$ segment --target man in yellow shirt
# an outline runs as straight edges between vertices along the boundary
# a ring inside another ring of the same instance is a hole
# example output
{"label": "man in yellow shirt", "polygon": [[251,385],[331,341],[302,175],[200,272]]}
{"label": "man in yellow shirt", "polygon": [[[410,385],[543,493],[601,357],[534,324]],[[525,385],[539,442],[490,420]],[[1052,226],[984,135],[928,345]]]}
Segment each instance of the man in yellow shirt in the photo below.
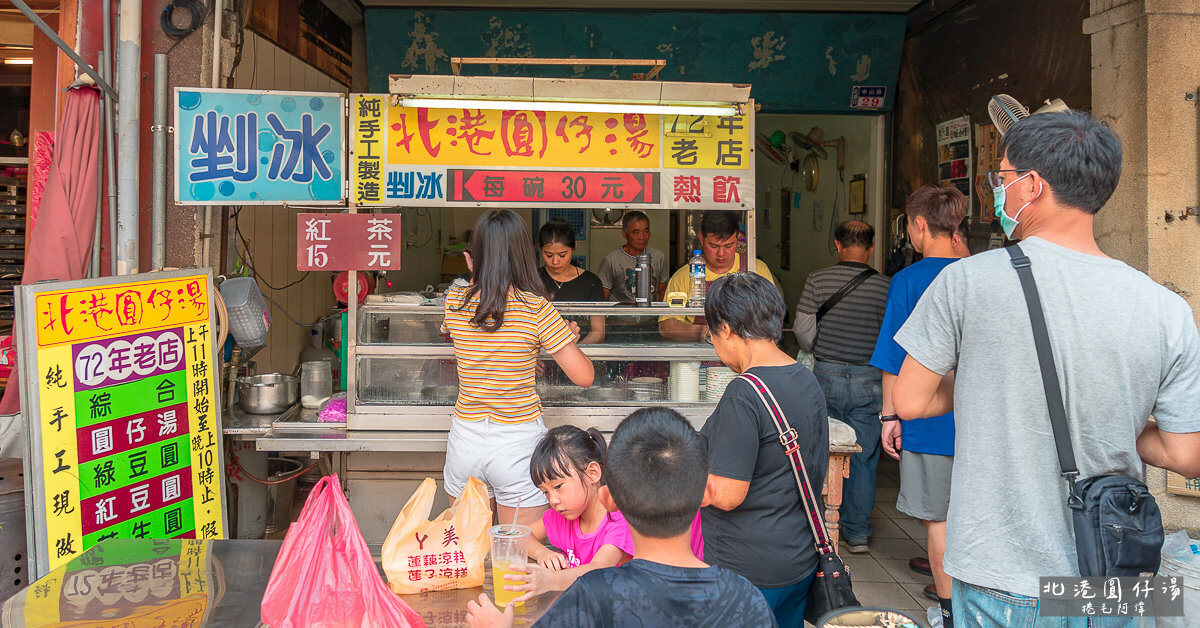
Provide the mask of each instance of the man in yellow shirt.
{"label": "man in yellow shirt", "polygon": [[[748,270],[747,261],[737,252],[740,230],[738,213],[730,211],[706,211],[700,225],[700,245],[706,268],[706,285],[725,275]],[[682,342],[697,342],[702,340],[707,332],[707,326],[703,317],[679,316],[659,318],[659,331],[664,338]],[[667,284],[667,294],[674,292],[687,293],[690,283],[689,268],[686,264],[673,274]],[[755,260],[754,272],[774,282],[776,282],[765,263],[760,260]]]}

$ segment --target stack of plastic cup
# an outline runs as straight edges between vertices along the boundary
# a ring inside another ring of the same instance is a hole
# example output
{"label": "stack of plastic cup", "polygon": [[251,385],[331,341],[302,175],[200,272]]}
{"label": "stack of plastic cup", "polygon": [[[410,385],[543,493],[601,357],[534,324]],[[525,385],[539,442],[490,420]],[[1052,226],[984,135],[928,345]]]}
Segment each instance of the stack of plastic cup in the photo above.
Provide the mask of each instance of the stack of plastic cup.
{"label": "stack of plastic cup", "polygon": [[671,400],[681,402],[699,402],[699,388],[700,366],[699,361],[672,361],[671,365],[669,382],[668,386]]}

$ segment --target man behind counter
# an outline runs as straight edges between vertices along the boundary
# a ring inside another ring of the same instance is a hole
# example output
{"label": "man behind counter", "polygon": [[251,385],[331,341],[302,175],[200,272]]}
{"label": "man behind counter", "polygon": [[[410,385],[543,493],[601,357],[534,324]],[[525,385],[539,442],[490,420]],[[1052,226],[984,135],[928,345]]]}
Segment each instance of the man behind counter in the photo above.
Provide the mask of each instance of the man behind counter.
{"label": "man behind counter", "polygon": [[597,273],[604,289],[605,297],[614,301],[631,303],[635,300],[636,278],[636,257],[643,253],[649,253],[651,260],[652,284],[656,289],[655,299],[662,298],[668,272],[668,267],[665,253],[648,245],[651,236],[649,219],[643,211],[632,210],[625,213],[622,220],[622,233],[627,243],[620,248],[612,251],[603,258]]}
{"label": "man behind counter", "polygon": [[[706,287],[722,276],[748,270],[747,261],[737,252],[740,230],[738,213],[730,211],[706,211],[700,224],[700,245],[706,268]],[[708,329],[704,317],[672,316],[659,318],[659,331],[664,338],[682,342],[696,342],[702,340]],[[687,294],[690,282],[689,269],[686,264],[673,274],[667,284],[666,293],[679,292]],[[756,259],[754,272],[774,282],[774,278],[765,263]]]}

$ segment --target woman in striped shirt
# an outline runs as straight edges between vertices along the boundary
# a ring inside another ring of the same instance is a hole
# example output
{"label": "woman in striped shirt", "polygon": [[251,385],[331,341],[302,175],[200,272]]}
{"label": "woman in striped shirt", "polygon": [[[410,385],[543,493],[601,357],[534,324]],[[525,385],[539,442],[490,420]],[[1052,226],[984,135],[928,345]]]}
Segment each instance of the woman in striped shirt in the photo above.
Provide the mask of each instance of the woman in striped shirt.
{"label": "woman in striped shirt", "polygon": [[495,500],[500,521],[512,522],[515,506],[521,504],[519,524],[537,520],[546,508],[547,500],[528,475],[532,450],[545,431],[539,398],[534,390],[537,356],[545,349],[574,384],[590,387],[594,376],[592,362],[578,349],[578,326],[565,321],[543,296],[543,285],[537,271],[532,239],[522,219],[509,209],[494,209],[486,211],[475,224],[466,259],[473,276],[469,285],[452,287],[447,294],[443,327],[453,342],[459,382],[459,390],[448,440],[443,484],[453,503],[471,475],[484,481]]}

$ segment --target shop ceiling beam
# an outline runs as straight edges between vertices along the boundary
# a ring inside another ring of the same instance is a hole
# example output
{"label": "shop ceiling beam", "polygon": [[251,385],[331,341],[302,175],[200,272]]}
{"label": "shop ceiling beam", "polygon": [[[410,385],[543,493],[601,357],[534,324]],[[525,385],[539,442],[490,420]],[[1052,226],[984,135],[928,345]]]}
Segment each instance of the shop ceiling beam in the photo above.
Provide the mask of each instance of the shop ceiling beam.
{"label": "shop ceiling beam", "polygon": [[108,97],[114,99],[118,97],[116,90],[106,81],[67,44],[59,36],[56,31],[47,25],[45,21],[23,0],[12,0],[13,4],[45,35],[64,53],[73,61],[78,68],[92,78]]}
{"label": "shop ceiling beam", "polygon": [[662,59],[587,59],[565,58],[536,58],[528,57],[506,58],[482,57],[452,57],[450,63],[453,74],[460,75],[462,65],[469,65],[570,66],[611,66],[632,67],[650,66],[642,80],[651,80],[657,76],[666,65],[666,61]]}
{"label": "shop ceiling beam", "polygon": [[602,104],[618,102],[631,104],[716,106],[727,105],[744,106],[749,102],[751,85],[744,84],[598,79],[567,79],[532,77],[474,77],[464,76],[391,74],[389,78],[389,93],[396,96],[411,97],[548,102],[553,101]]}

